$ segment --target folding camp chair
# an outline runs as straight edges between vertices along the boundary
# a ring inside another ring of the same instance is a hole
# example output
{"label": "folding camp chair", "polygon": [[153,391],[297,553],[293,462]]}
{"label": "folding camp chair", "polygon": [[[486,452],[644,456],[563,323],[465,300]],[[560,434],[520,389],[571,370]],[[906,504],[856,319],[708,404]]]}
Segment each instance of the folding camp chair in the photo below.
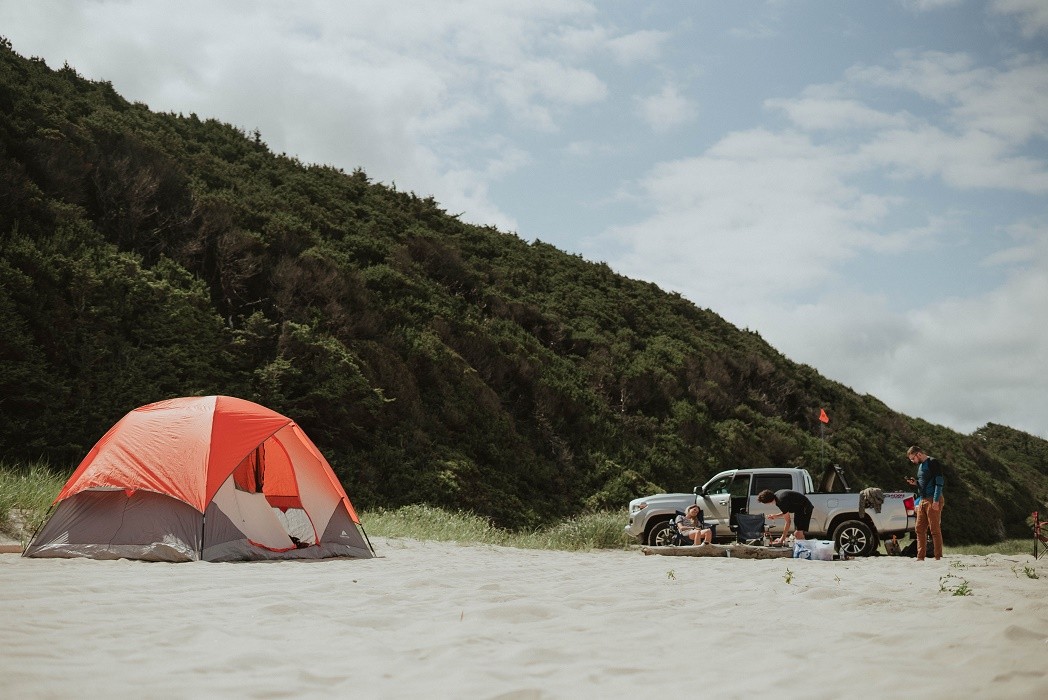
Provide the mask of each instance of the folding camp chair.
{"label": "folding camp chair", "polygon": [[671,531],[669,541],[667,544],[674,546],[683,546],[692,545],[693,543],[691,539],[682,534],[678,526],[677,518],[684,515],[683,511],[677,510],[674,519],[670,520]]}
{"label": "folding camp chair", "polygon": [[765,513],[756,514],[738,513],[735,515],[736,521],[736,538],[738,543],[749,544],[763,544],[765,531]]}
{"label": "folding camp chair", "polygon": [[[685,515],[684,511],[676,510],[674,519],[669,522],[671,532],[670,541],[666,543],[675,546],[686,546],[695,544],[691,539],[680,532],[677,521],[677,517]],[[716,541],[716,524],[708,524],[703,519],[699,521],[703,527],[711,530],[713,540]]]}
{"label": "folding camp chair", "polygon": [[1035,511],[1032,515],[1034,544],[1033,542],[1033,555],[1036,560],[1048,552],[1048,521],[1043,521],[1039,519],[1039,512]]}

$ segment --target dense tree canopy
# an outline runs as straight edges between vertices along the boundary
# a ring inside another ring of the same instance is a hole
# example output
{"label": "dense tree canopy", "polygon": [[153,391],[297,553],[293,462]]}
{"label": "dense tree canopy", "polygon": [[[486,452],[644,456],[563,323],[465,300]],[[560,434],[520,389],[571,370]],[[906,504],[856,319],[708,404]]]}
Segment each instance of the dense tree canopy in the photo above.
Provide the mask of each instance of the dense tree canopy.
{"label": "dense tree canopy", "polygon": [[[356,503],[369,507],[423,503],[475,511],[503,525],[524,527],[591,508],[622,507],[629,498],[659,489],[690,489],[719,470],[739,466],[842,464],[853,485],[899,489],[911,468],[903,456],[907,444],[919,441],[950,466],[945,528],[954,541],[1027,535],[1026,516],[1048,500],[1048,443],[1004,426],[989,425],[968,436],[903,415],[784,357],[754,333],[736,329],[708,309],[540,242],[461,222],[429,199],[372,182],[362,173],[304,164],[269,150],[259,137],[213,120],[154,112],[119,97],[109,84],[87,81],[68,66],[58,70],[15,54],[5,40],[0,56],[0,448],[9,459],[40,459],[71,469],[111,424],[136,406],[180,395],[230,394],[259,402],[296,419],[326,453]],[[833,418],[822,440],[817,415],[824,406]]]}

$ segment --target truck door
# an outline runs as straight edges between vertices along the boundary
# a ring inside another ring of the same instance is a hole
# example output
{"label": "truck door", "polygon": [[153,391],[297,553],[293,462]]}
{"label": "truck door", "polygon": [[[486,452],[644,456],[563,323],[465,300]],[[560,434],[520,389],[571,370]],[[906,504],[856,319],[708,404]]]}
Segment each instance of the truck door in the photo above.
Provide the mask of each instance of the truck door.
{"label": "truck door", "polygon": [[[759,514],[759,513],[774,514],[782,512],[774,503],[766,504],[760,503],[757,499],[757,494],[766,489],[776,492],[783,489],[790,489],[794,488],[792,477],[788,474],[763,473],[754,475],[750,491],[748,507],[750,513]],[[781,535],[784,521],[780,519],[766,521],[769,526],[768,533],[776,536]]]}
{"label": "truck door", "polygon": [[716,478],[706,485],[702,496],[699,500],[700,505],[703,509],[706,523],[721,525],[718,534],[724,534],[728,532],[728,525],[730,521],[731,507],[731,487],[736,473],[732,472]]}

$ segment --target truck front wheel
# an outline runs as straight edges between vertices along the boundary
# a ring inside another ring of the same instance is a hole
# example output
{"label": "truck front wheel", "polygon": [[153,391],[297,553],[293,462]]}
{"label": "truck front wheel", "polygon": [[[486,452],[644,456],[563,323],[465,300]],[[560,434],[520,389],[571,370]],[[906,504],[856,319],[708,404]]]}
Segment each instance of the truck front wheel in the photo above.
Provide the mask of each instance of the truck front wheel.
{"label": "truck front wheel", "polygon": [[872,554],[878,544],[872,530],[865,522],[857,520],[851,520],[841,523],[835,530],[833,536],[834,544],[841,558],[850,557],[868,556]]}
{"label": "truck front wheel", "polygon": [[673,541],[674,534],[672,524],[667,520],[660,520],[648,531],[647,540],[648,546],[669,546]]}

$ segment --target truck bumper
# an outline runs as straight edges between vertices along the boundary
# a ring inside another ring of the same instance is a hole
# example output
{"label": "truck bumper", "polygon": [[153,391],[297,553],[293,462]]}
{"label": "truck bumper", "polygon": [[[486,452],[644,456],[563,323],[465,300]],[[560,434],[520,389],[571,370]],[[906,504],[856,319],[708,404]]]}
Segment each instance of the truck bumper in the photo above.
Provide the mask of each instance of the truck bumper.
{"label": "truck bumper", "polygon": [[637,523],[635,521],[634,517],[630,517],[628,522],[624,529],[626,535],[639,541],[643,538],[643,528]]}

